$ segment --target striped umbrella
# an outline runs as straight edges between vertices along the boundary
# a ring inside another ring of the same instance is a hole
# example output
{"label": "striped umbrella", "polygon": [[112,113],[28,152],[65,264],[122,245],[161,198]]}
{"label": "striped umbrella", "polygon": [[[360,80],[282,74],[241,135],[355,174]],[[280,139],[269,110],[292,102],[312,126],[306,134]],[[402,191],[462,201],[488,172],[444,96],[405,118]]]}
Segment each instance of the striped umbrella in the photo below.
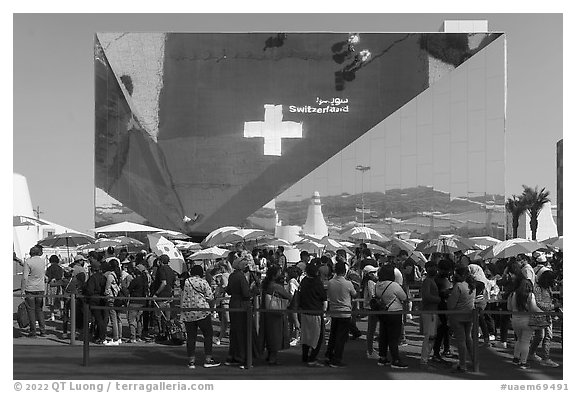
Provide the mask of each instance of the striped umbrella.
{"label": "striped umbrella", "polygon": [[472,249],[477,249],[477,247],[468,239],[455,236],[450,237],[442,237],[425,241],[417,245],[415,251],[420,251],[425,254],[431,254],[435,252],[446,253],[453,253],[457,251],[464,251]]}
{"label": "striped umbrella", "polygon": [[398,255],[400,251],[400,250],[404,250],[410,254],[415,250],[415,246],[404,240],[400,239],[396,237],[393,237],[388,243],[387,241],[387,246],[393,255]]}
{"label": "striped umbrella", "polygon": [[390,239],[373,229],[369,227],[354,227],[344,233],[343,236],[354,239],[359,240],[374,240],[382,242],[386,242],[390,240]]}

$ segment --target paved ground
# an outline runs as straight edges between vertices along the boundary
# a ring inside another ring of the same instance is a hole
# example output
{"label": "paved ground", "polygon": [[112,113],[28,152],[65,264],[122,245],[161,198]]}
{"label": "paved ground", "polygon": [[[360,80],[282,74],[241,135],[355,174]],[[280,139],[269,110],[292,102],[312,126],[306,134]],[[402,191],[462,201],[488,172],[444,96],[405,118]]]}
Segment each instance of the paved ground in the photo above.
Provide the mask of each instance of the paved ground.
{"label": "paved ground", "polygon": [[[198,367],[194,370],[187,370],[185,346],[169,346],[152,343],[126,344],[116,347],[90,346],[89,367],[82,367],[82,341],[73,347],[66,341],[59,338],[60,322],[50,322],[47,337],[33,340],[23,336],[15,324],[13,341],[14,359],[14,379],[20,380],[31,379],[177,379],[196,379],[207,380],[230,379],[285,379],[289,380],[312,379],[395,379],[418,380],[453,379],[563,380],[563,367],[553,369],[535,363],[531,370],[521,370],[511,363],[513,350],[488,347],[480,347],[480,373],[452,374],[449,368],[431,368],[423,371],[419,366],[419,356],[421,336],[417,334],[418,328],[416,324],[407,325],[407,338],[410,345],[400,348],[409,366],[408,370],[396,370],[389,367],[378,367],[375,360],[368,360],[365,356],[365,342],[364,338],[347,342],[344,361],[349,367],[342,369],[323,368],[313,369],[300,364],[300,347],[294,347],[279,354],[279,361],[283,364],[273,367],[267,365],[260,360],[256,360],[253,369],[245,370],[223,366],[209,369]],[[562,348],[558,342],[553,342],[552,359],[562,364]],[[226,357],[227,346],[219,346],[214,349],[214,356],[221,361]],[[199,343],[197,359],[202,360],[202,345]],[[365,332],[366,323],[359,321],[358,327]]]}

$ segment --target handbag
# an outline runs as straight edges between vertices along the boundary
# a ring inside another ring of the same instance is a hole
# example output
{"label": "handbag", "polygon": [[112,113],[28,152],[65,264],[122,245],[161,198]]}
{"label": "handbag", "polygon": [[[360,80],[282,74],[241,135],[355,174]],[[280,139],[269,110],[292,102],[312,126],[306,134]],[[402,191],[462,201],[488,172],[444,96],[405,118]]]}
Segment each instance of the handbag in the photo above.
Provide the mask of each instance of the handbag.
{"label": "handbag", "polygon": [[548,326],[550,323],[547,315],[543,315],[534,314],[530,315],[529,324],[527,324],[531,327],[537,328],[538,329],[542,329]]}
{"label": "handbag", "polygon": [[288,299],[283,299],[276,295],[276,291],[275,293],[274,291],[272,295],[269,294],[265,294],[265,308],[271,310],[286,310],[288,305],[287,300]]}
{"label": "handbag", "polygon": [[170,341],[175,345],[182,345],[186,340],[186,332],[182,325],[183,324],[176,320],[174,321],[167,321],[167,335]]}
{"label": "handbag", "polygon": [[26,328],[29,324],[29,319],[25,301],[23,301],[23,302],[19,304],[17,311],[16,319],[19,327],[22,328]]}

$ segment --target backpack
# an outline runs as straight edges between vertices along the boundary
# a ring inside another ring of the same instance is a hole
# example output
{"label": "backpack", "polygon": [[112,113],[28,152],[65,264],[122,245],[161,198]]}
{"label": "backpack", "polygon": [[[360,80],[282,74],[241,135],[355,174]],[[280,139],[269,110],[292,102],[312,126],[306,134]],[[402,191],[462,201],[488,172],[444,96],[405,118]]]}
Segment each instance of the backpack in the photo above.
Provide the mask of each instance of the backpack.
{"label": "backpack", "polygon": [[384,304],[382,297],[382,296],[393,282],[390,282],[381,294],[379,297],[375,292],[375,294],[370,300],[370,306],[371,310],[376,311],[387,311],[392,304],[396,299],[395,297],[389,304]]}
{"label": "backpack", "polygon": [[121,283],[123,282],[118,282],[118,278],[115,272],[112,272],[113,277],[114,281],[112,287],[111,285],[111,290],[113,294],[114,298],[113,303],[115,307],[123,307],[127,305],[129,299],[119,299],[116,297],[129,297],[129,293],[127,288]]}

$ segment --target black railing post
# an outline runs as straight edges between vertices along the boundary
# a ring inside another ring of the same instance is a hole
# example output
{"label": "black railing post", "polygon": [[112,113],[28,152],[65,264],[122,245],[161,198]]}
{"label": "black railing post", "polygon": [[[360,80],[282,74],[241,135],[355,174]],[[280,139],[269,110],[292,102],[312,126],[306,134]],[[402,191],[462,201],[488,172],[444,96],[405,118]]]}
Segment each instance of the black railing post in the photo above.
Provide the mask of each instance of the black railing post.
{"label": "black railing post", "polygon": [[76,295],[72,292],[70,299],[70,311],[69,328],[71,336],[70,341],[70,345],[75,345],[76,343]]}
{"label": "black railing post", "polygon": [[83,341],[84,339],[83,346],[83,367],[87,367],[89,363],[89,350],[90,338],[89,320],[90,308],[85,297],[83,307]]}
{"label": "black railing post", "polygon": [[249,304],[246,308],[247,323],[246,324],[247,330],[247,334],[246,347],[247,345],[246,354],[246,369],[251,369],[253,360],[252,357],[253,352],[252,345],[252,329],[253,319],[252,304]]}
{"label": "black railing post", "polygon": [[476,308],[474,308],[472,314],[472,334],[473,346],[472,350],[473,370],[475,372],[479,372],[479,358],[478,354],[479,348],[479,310]]}

